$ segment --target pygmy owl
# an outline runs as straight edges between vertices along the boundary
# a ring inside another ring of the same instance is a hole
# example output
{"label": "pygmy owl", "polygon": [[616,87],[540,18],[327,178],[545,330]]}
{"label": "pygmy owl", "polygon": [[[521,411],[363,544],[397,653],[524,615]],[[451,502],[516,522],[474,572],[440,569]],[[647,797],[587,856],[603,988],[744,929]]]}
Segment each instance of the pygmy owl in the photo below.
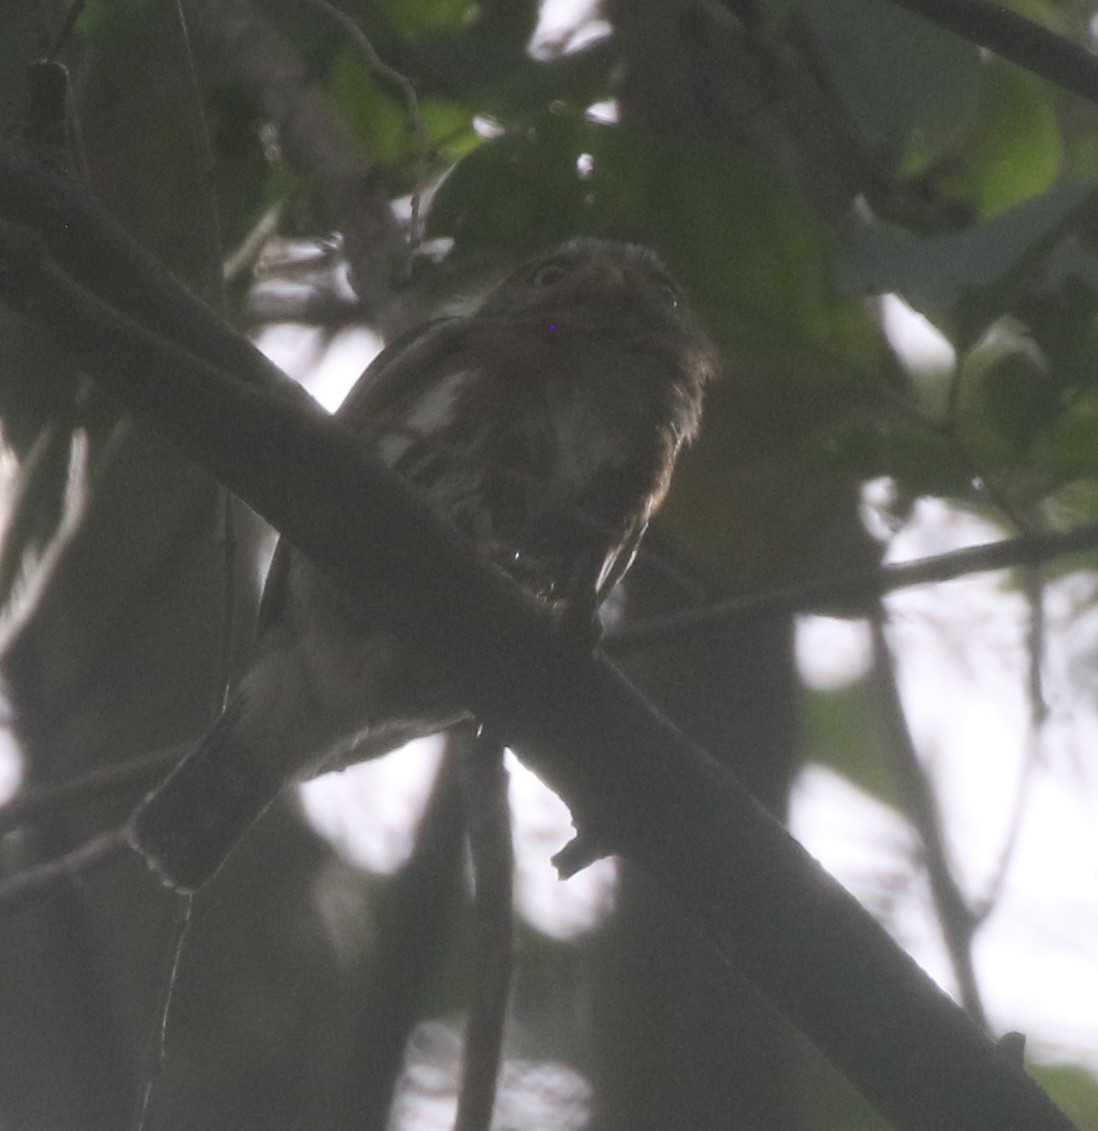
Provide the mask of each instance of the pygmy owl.
{"label": "pygmy owl", "polygon": [[[468,316],[432,321],[406,334],[383,351],[353,387],[336,415],[476,545],[478,553],[569,620],[589,623],[601,601],[628,569],[649,520],[667,491],[676,456],[698,427],[703,389],[715,367],[714,352],[658,256],[639,245],[578,238],[517,268]],[[384,592],[366,601],[349,598],[303,555],[283,540],[277,547],[263,596],[254,657],[220,721],[133,815],[130,838],[172,887],[193,891],[213,875],[237,841],[289,781],[393,748],[413,737],[441,730],[465,717],[465,710],[423,656],[383,627]]]}

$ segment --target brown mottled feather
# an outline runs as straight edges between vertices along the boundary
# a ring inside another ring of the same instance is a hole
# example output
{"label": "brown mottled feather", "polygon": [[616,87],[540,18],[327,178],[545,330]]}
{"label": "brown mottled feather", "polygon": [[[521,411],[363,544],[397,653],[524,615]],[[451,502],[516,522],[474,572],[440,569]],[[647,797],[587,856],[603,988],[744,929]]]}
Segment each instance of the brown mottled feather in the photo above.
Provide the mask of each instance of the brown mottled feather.
{"label": "brown mottled feather", "polygon": [[[649,519],[665,495],[676,454],[697,427],[703,385],[714,367],[710,348],[658,259],[645,248],[579,239],[515,271],[471,317],[442,320],[410,332],[381,353],[350,393],[338,414],[494,563],[536,596],[582,619],[593,616],[599,602],[627,569]],[[381,626],[380,602],[352,600],[285,542],[276,551],[263,601],[255,658],[227,712],[209,735],[135,814],[130,837],[169,884],[188,891],[202,885],[286,782],[351,758],[381,753],[409,738],[448,726],[465,714],[427,662]]]}

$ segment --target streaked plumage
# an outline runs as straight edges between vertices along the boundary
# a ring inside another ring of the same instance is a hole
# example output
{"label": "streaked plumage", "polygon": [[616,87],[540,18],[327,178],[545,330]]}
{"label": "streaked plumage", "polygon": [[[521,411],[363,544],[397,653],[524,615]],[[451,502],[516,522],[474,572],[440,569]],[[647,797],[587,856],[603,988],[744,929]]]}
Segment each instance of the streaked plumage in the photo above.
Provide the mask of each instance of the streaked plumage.
{"label": "streaked plumage", "polygon": [[[338,414],[391,466],[413,482],[442,514],[527,590],[579,620],[587,619],[627,568],[649,519],[665,495],[676,455],[697,428],[703,386],[714,366],[712,351],[658,257],[638,246],[581,238],[517,269],[469,317],[445,319],[415,329],[382,352],[348,395]],[[442,729],[465,714],[424,660],[383,628],[384,592],[363,604],[347,597],[303,556],[284,543],[278,547],[265,590],[255,657],[228,709],[203,742],[135,814],[130,837],[171,885],[190,891],[208,880],[237,841],[288,781],[358,757],[378,754],[414,736]]]}

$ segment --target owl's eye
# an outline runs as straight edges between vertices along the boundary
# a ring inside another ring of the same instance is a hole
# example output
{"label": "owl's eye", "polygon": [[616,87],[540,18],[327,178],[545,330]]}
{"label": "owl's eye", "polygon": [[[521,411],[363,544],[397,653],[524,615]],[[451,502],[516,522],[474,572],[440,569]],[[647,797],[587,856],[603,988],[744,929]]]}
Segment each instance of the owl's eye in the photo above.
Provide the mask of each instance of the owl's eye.
{"label": "owl's eye", "polygon": [[530,281],[533,286],[539,288],[553,286],[566,276],[566,269],[560,263],[550,262],[541,264],[532,270],[530,277]]}

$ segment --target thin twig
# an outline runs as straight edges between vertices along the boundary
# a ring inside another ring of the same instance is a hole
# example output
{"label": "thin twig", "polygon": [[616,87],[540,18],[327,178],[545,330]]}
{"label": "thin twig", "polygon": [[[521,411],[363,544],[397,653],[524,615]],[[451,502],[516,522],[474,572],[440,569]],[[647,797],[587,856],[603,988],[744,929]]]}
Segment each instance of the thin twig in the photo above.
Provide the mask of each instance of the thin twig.
{"label": "thin twig", "polygon": [[972,941],[979,924],[952,872],[933,788],[916,752],[898,689],[892,657],[884,632],[884,610],[870,619],[874,660],[872,675],[882,706],[891,741],[902,804],[920,839],[936,912],[958,987],[962,1006],[973,1021],[986,1029],[987,1023],[972,960]]}
{"label": "thin twig", "polygon": [[67,45],[74,27],[86,7],[86,0],[73,0],[68,9],[61,27],[56,35],[47,55],[48,60],[55,61],[63,48]]}
{"label": "thin twig", "polygon": [[1030,614],[1027,636],[1027,694],[1030,710],[1030,725],[1036,731],[1042,727],[1049,714],[1043,679],[1044,659],[1046,651],[1046,621],[1043,582],[1039,570],[1031,568],[1025,571],[1023,581],[1026,599]]}
{"label": "thin twig", "polygon": [[53,60],[36,60],[26,67],[24,105],[20,134],[25,144],[42,159],[55,162],[59,167],[70,168],[75,166],[75,162],[70,162],[69,127],[69,74],[64,66]]}
{"label": "thin twig", "polygon": [[[201,186],[199,197],[205,213],[200,229],[205,253],[201,258],[205,301],[224,319],[228,315],[221,217],[214,184],[216,161],[183,0],[174,0],[196,135]],[[168,1021],[182,954],[191,919],[192,895],[177,896],[172,931],[152,1023],[151,1054],[146,1060],[132,1125],[135,1131],[144,1131],[152,1097],[165,1065]],[[221,713],[229,696],[229,673],[237,620],[236,565],[237,546],[233,499],[229,491],[218,482],[214,506],[222,544],[222,622],[214,715]]]}
{"label": "thin twig", "polygon": [[0,915],[8,915],[23,909],[58,884],[80,877],[121,857],[130,850],[127,831],[123,828],[108,831],[90,839],[73,851],[40,865],[29,868],[5,880],[0,882]]}
{"label": "thin twig", "polygon": [[339,24],[362,54],[371,73],[396,87],[405,103],[410,130],[416,138],[416,188],[411,197],[410,246],[415,248],[420,240],[420,215],[422,190],[425,183],[430,155],[430,138],[419,105],[418,95],[415,86],[407,76],[391,66],[382,59],[365,33],[359,21],[327,0],[304,0],[309,4]]}
{"label": "thin twig", "polygon": [[603,640],[607,651],[616,654],[685,632],[717,629],[731,621],[763,616],[836,609],[844,613],[867,611],[885,594],[904,588],[959,579],[974,573],[1036,565],[1058,557],[1098,548],[1098,523],[1091,523],[1070,531],[1033,534],[892,565],[813,582],[784,586],[650,619],[613,631]]}
{"label": "thin twig", "polygon": [[[224,319],[227,315],[226,274],[226,254],[222,244],[220,211],[214,189],[216,162],[200,83],[198,77],[187,19],[182,0],[176,0],[175,7],[184,56],[184,64],[197,138],[198,159],[197,164],[201,174],[201,190],[199,197],[205,210],[201,232],[207,249],[202,261],[205,276],[203,288],[207,302]],[[216,504],[223,568],[223,610],[218,688],[216,696],[217,712],[223,710],[228,698],[230,661],[233,652],[237,608],[236,581],[236,545],[235,522],[232,500],[226,489],[219,484]]]}
{"label": "thin twig", "polygon": [[280,147],[288,163],[303,174],[322,199],[329,223],[342,234],[354,289],[371,315],[382,311],[394,285],[408,276],[408,247],[374,169],[363,158],[343,122],[338,119],[310,77],[298,49],[278,31],[249,0],[182,0],[195,43],[225,61],[245,88],[258,100],[264,114],[277,129]]}
{"label": "thin twig", "polygon": [[284,201],[277,201],[265,210],[236,248],[227,254],[223,268],[223,277],[226,284],[231,285],[242,279],[246,272],[252,271],[269,241],[277,234],[285,209]]}
{"label": "thin twig", "polygon": [[1080,45],[1050,31],[1040,24],[993,0],[891,0],[894,4],[1001,56],[1021,66],[1060,87],[1098,103],[1098,58]]}
{"label": "thin twig", "polygon": [[215,716],[224,711],[228,704],[231,690],[232,662],[235,651],[238,615],[237,564],[239,553],[235,499],[223,485],[218,484],[216,503],[219,539],[222,549],[221,559],[222,585],[221,603],[222,607],[218,677],[216,692]]}
{"label": "thin twig", "polygon": [[1029,785],[1040,756],[1040,735],[1038,730],[1031,727],[1029,732],[1021,770],[1015,789],[1015,794],[1010,816],[996,863],[986,888],[973,909],[977,922],[982,924],[991,914],[998,902],[1018,844],[1029,795]]}
{"label": "thin twig", "polygon": [[[35,231],[48,247],[50,258],[72,279],[100,300],[195,355],[231,372],[236,379],[269,388],[274,381],[289,392],[293,383],[252,344],[230,328],[130,236],[82,186],[31,152],[17,147],[0,147],[0,215],[11,233],[23,227]],[[10,261],[0,261],[0,280],[16,265]]]}
{"label": "thin twig", "polygon": [[48,816],[63,813],[97,799],[110,799],[148,786],[162,778],[190,748],[190,744],[180,744],[115,765],[99,769],[62,784],[37,788],[17,795],[0,809],[0,834],[37,822]]}
{"label": "thin twig", "polygon": [[1029,570],[1026,577],[1026,593],[1030,614],[1027,636],[1027,682],[1029,713],[1025,748],[1011,812],[997,861],[988,884],[974,911],[979,921],[983,922],[996,906],[1017,847],[1028,798],[1028,787],[1040,755],[1041,733],[1049,712],[1043,685],[1043,674],[1046,640],[1046,621],[1042,578],[1037,570]]}
{"label": "thin twig", "polygon": [[167,1022],[183,948],[190,924],[193,896],[188,893],[177,896],[168,961],[165,969],[155,1012],[151,1054],[132,1121],[133,1131],[144,1131],[154,1088],[163,1071],[166,1057]]}
{"label": "thin twig", "polygon": [[508,775],[503,765],[503,746],[490,736],[461,731],[452,740],[466,761],[463,788],[468,838],[473,863],[475,930],[473,970],[473,996],[466,1028],[461,1082],[454,1131],[488,1131],[495,1103],[513,964],[513,855],[507,787]]}
{"label": "thin twig", "polygon": [[183,64],[195,132],[197,166],[200,174],[200,190],[197,195],[205,214],[197,235],[203,241],[205,254],[201,257],[203,298],[224,318],[226,314],[226,299],[223,267],[225,256],[221,236],[220,210],[214,185],[216,162],[201,87],[197,73],[189,27],[182,0],[175,0],[174,7],[179,27],[183,56]]}

